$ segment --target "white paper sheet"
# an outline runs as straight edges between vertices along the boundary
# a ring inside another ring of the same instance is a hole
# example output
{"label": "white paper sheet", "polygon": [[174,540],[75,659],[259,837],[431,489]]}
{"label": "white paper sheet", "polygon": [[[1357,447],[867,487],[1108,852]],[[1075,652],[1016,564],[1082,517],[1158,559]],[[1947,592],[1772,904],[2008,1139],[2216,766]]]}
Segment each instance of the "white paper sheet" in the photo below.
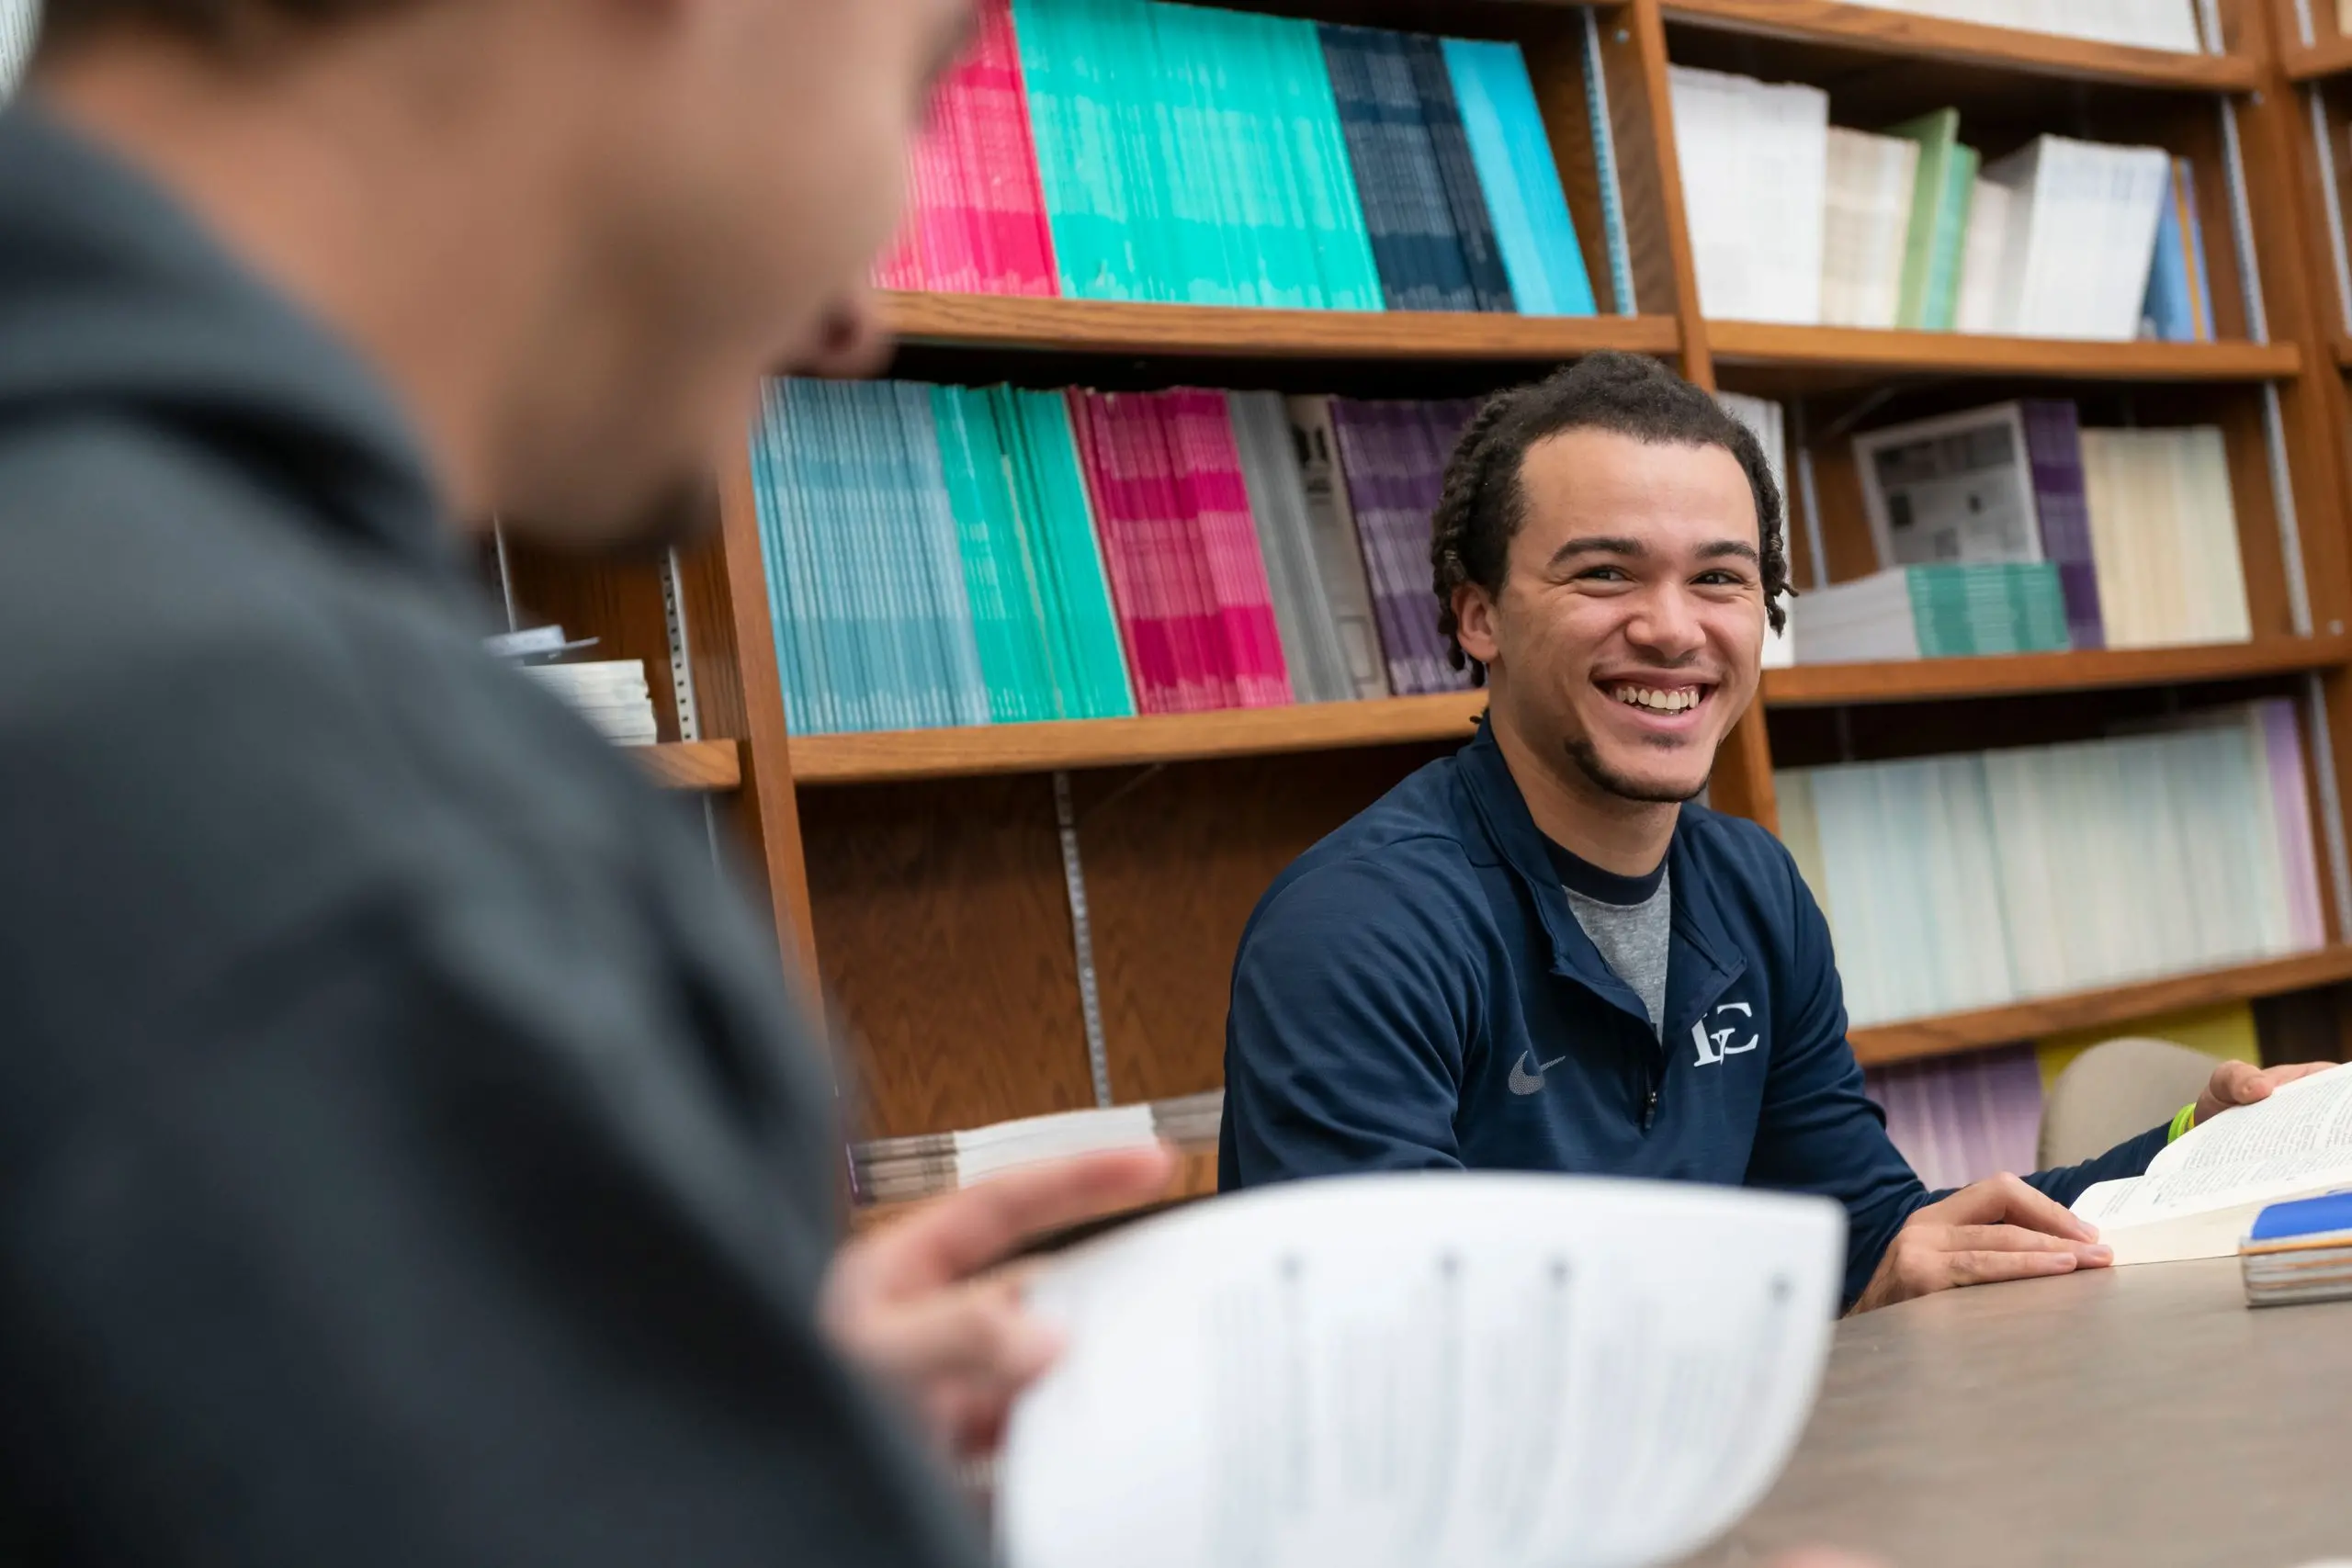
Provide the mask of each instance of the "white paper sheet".
{"label": "white paper sheet", "polygon": [[1274,1188],[1182,1211],[1076,1250],[1036,1282],[1033,1302],[1070,1333],[1069,1353],[1014,1413],[997,1509],[1012,1568],[1503,1568],[1649,1564],[1679,1557],[1719,1533],[1752,1506],[1783,1465],[1813,1402],[1840,1293],[1846,1219],[1829,1201],[1720,1189],[1542,1176],[1431,1175],[1364,1178]]}

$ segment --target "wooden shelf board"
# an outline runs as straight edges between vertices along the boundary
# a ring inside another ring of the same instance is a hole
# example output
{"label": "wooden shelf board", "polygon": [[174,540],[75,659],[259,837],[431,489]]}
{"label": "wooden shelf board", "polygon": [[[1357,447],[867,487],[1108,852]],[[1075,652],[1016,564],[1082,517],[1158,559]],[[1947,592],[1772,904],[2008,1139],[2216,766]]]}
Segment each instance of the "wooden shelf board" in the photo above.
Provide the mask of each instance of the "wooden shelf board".
{"label": "wooden shelf board", "polygon": [[2340,369],[2352,370],[2352,336],[2339,332],[2332,336],[2332,348],[2336,362]]}
{"label": "wooden shelf board", "polygon": [[2149,88],[2206,92],[2249,91],[2257,85],[2259,66],[2245,56],[2194,54],[2117,45],[2024,30],[1916,16],[1833,0],[1663,0],[1662,11],[1670,22],[1893,56]]}
{"label": "wooden shelf board", "polygon": [[2332,33],[2317,38],[2312,46],[2290,45],[2284,50],[2282,62],[2288,78],[2298,83],[2312,81],[2352,72],[2352,35]]}
{"label": "wooden shelf board", "polygon": [[727,793],[741,787],[741,763],[740,743],[734,740],[704,741],[663,744],[628,749],[662,788],[705,793]]}
{"label": "wooden shelf board", "polygon": [[2335,946],[2296,955],[1922,1020],[1852,1030],[1849,1037],[1858,1058],[1867,1066],[1944,1055],[2036,1039],[2052,1033],[2113,1024],[2188,1009],[2263,998],[2352,980],[2352,946]]}
{"label": "wooden shelf board", "polygon": [[1849,705],[2235,680],[2339,667],[2352,662],[2352,635],[2280,637],[2247,643],[2135,649],[2060,652],[1867,663],[1804,665],[1765,671],[1764,697],[1769,707]]}
{"label": "wooden shelf board", "polygon": [[[798,786],[822,786],[1148,764],[1465,739],[1486,705],[1482,693],[1132,718],[802,737],[791,741],[792,776]],[[1793,667],[1764,671],[1763,697],[1768,708],[1871,705],[2245,679],[2352,665],[2352,634],[2228,645]]]}
{"label": "wooden shelf board", "polygon": [[1455,694],[1106,720],[1074,721],[798,738],[791,742],[792,773],[797,785],[842,784],[1128,765],[1464,739],[1486,705],[1482,692]]}
{"label": "wooden shelf board", "polygon": [[1705,332],[1719,365],[1826,373],[1860,379],[1892,374],[2050,377],[2086,380],[2217,382],[2288,378],[2300,372],[2301,355],[2296,344],[2102,342],[1730,321],[1709,322]]}
{"label": "wooden shelf board", "polygon": [[1220,357],[1378,360],[1555,361],[1606,348],[1664,355],[1680,347],[1679,323],[1670,316],[1558,318],[1471,312],[1374,312],[1244,309],[975,295],[895,293],[882,296],[890,330],[904,342],[926,346],[1058,353]]}

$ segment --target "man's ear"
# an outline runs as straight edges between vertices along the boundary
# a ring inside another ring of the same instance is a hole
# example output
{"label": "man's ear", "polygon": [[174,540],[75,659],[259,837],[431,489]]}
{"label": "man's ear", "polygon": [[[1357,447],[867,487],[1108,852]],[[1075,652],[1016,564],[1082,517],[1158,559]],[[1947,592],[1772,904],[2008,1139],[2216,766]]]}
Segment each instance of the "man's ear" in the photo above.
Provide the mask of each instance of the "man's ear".
{"label": "man's ear", "polygon": [[1457,639],[1467,655],[1492,669],[1498,661],[1498,607],[1486,590],[1476,584],[1464,584],[1454,589],[1452,602],[1457,623]]}

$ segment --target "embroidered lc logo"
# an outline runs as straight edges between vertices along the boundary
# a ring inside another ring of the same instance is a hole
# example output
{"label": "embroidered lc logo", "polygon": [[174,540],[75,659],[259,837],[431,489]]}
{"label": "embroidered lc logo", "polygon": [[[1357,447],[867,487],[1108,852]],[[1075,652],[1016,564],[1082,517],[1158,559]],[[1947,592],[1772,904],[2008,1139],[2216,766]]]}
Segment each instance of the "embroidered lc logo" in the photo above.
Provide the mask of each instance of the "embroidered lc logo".
{"label": "embroidered lc logo", "polygon": [[[1691,1036],[1697,1050],[1697,1066],[1720,1065],[1726,1056],[1756,1051],[1761,1036],[1751,1033],[1744,1043],[1734,1044],[1729,1043],[1741,1032],[1738,1023],[1711,1031],[1706,1019],[1692,1025]],[[1744,1001],[1721,1004],[1713,1010],[1714,1018],[1720,1020],[1726,1014],[1736,1014],[1753,1020],[1753,1009]]]}

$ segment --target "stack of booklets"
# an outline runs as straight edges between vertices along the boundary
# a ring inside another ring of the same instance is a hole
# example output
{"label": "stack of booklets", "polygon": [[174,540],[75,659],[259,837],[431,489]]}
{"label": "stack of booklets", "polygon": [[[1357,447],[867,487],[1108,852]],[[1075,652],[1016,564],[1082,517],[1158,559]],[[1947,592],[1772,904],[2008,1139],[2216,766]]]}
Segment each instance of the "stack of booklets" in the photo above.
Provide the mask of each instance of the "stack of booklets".
{"label": "stack of booklets", "polygon": [[1768,84],[1747,77],[1671,65],[1669,89],[1687,217],[1702,310],[1709,318],[1810,325],[1822,323],[1828,142],[1828,99],[1825,91],[1801,84]]}
{"label": "stack of booklets", "polygon": [[1317,507],[1309,496],[1286,401],[1274,392],[1233,392],[1225,395],[1251,516],[1255,519],[1292,690],[1300,702],[1338,701],[1386,694],[1375,625],[1353,533],[1339,537],[1340,518],[1329,506]]}
{"label": "stack of booklets", "polygon": [[580,713],[607,739],[620,745],[652,745],[659,739],[657,719],[642,660],[607,660],[591,662],[522,665],[524,671]]}
{"label": "stack of booklets", "polygon": [[2203,46],[2193,0],[1860,0],[1876,8],[1997,27],[2005,27],[2137,47],[2197,53]]}
{"label": "stack of booklets", "polygon": [[754,447],[754,469],[781,671],[797,733],[905,728],[1046,718],[1120,716],[1134,712],[1063,400],[1056,394],[933,388],[909,383],[834,383],[797,380],[771,385]]}
{"label": "stack of booklets", "polygon": [[2065,650],[2070,647],[2064,600],[2055,566],[2045,561],[2016,563],[1951,564],[1902,567],[1805,593],[1792,611],[1796,659],[1801,663],[1863,661]]}
{"label": "stack of booklets", "polygon": [[[2062,594],[2067,645],[2082,649],[2249,640],[2252,629],[2224,439],[2217,427],[2086,431],[2072,402],[2032,399],[1885,427],[1855,437],[1854,450],[1877,555],[1888,570],[1951,563],[2049,563]],[[1858,586],[1808,596],[1797,610],[1800,624],[1842,592],[1871,593]]]}
{"label": "stack of booklets", "polygon": [[2105,645],[2119,648],[2250,640],[2252,632],[2224,438],[2217,426],[2177,429],[2082,431],[2081,460]]}
{"label": "stack of booklets", "polygon": [[1461,689],[1438,638],[1429,562],[1430,519],[1449,453],[1474,404],[1386,402],[1191,389],[1142,393],[790,380],[770,386],[752,463],[782,674],[794,732],[810,734],[1192,712]]}
{"label": "stack of booklets", "polygon": [[972,47],[933,92],[930,121],[910,147],[907,178],[908,218],[897,243],[876,266],[876,284],[890,289],[1051,297],[1056,291],[1051,236],[1041,191],[1010,0],[982,0],[977,8]]}
{"label": "stack of booklets", "polygon": [[1860,1026],[2314,950],[2324,942],[2301,739],[2291,702],[2280,698],[2188,716],[2172,728],[2063,745],[1783,771],[1776,775],[1782,836],[1835,933],[1850,1019]]}
{"label": "stack of booklets", "polygon": [[2148,335],[2170,341],[2211,341],[2215,330],[2191,166],[2160,149],[2110,146],[2045,135],[1989,166],[1962,141],[1959,112],[1947,108],[1874,132],[1829,124],[1827,96],[1819,89],[1676,66],[1668,76],[1702,309],[1713,319],[2115,340]]}
{"label": "stack of booklets", "polygon": [[[876,275],[884,287],[1293,309],[1515,310],[1529,314],[1592,314],[1593,292],[1524,59],[1516,44],[1447,39],[1148,0],[994,0],[983,9],[974,51],[948,80],[933,125],[913,152],[910,229]],[[1607,186],[1614,187],[1610,138],[1596,148]],[[1613,221],[1604,242],[1613,267],[1625,247]]]}
{"label": "stack of booklets", "polygon": [[1189,389],[1160,393],[1072,393],[1080,451],[1141,711],[1149,714],[1286,705],[1293,695],[1267,571],[1253,524],[1249,490],[1225,397],[1215,391]]}
{"label": "stack of booklets", "polygon": [[1215,1090],[1160,1101],[1029,1117],[977,1129],[869,1140],[852,1145],[853,1178],[860,1201],[902,1201],[969,1186],[1027,1166],[1091,1153],[1168,1142],[1190,1148],[1213,1147],[1221,1125],[1223,1093]]}
{"label": "stack of booklets", "polygon": [[2279,1305],[2352,1298],[2352,1193],[2339,1193],[2269,1205],[2259,1213],[2239,1251],[2244,1286],[2249,1305]]}
{"label": "stack of booklets", "polygon": [[1474,401],[1404,402],[1333,399],[1294,407],[1294,420],[1316,432],[1317,442],[1337,451],[1346,476],[1345,496],[1362,547],[1391,688],[1396,695],[1427,694],[1468,688],[1467,673],[1452,669],[1438,627],[1430,559],[1432,515],[1442,491],[1444,470],[1452,450],[1478,407]]}
{"label": "stack of booklets", "polygon": [[1916,141],[1832,126],[1826,130],[1821,315],[1823,324],[1889,329],[1899,324],[1920,146]]}

